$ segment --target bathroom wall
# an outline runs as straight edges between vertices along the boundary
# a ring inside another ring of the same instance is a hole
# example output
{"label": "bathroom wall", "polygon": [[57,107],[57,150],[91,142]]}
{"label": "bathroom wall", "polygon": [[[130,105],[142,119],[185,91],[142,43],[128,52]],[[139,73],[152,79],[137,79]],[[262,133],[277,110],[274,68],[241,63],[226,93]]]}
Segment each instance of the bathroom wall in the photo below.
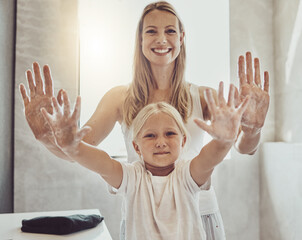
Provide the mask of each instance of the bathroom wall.
{"label": "bathroom wall", "polygon": [[14,93],[13,89],[14,83],[14,58],[15,36],[15,8],[16,2],[12,0],[8,1],[0,1],[0,75],[0,94],[1,98],[0,105],[0,213],[8,213],[13,211],[13,145],[13,121]]}
{"label": "bathroom wall", "polygon": [[[42,64],[49,64],[53,70],[55,93],[60,88],[65,88],[73,100],[78,92],[78,39],[76,22],[77,14],[76,3],[72,0],[59,1],[17,0],[17,37],[15,82],[15,171],[14,212],[75,209],[84,208],[98,208],[106,217],[106,223],[114,239],[118,239],[118,224],[120,217],[120,199],[108,194],[105,183],[100,177],[76,164],[68,163],[56,158],[35,140],[24,118],[22,102],[19,95],[18,84],[25,81],[24,72],[34,60]],[[232,150],[230,159],[225,160],[215,171],[213,181],[224,221],[227,239],[238,240],[298,239],[298,231],[294,231],[289,239],[285,237],[293,227],[295,210],[300,211],[298,201],[292,199],[289,205],[277,190],[281,179],[288,180],[286,185],[282,185],[284,189],[292,183],[288,177],[293,174],[295,186],[300,186],[297,170],[300,165],[286,165],[299,162],[295,156],[298,147],[266,144],[254,156],[242,155]],[[299,1],[273,0],[262,0],[248,1],[230,0],[230,41],[231,55],[230,59],[231,81],[238,86],[237,69],[237,57],[247,51],[251,51],[254,57],[260,57],[262,73],[266,69],[270,74],[270,90],[271,102],[266,122],[262,134],[261,142],[272,142],[276,139],[295,143],[300,141],[298,120],[294,120],[295,112],[290,106],[292,102],[299,99],[300,79],[298,68],[299,59],[296,54],[291,54],[292,63],[289,80],[290,84],[286,85],[280,76],[287,76],[283,68],[287,60],[290,39],[293,29],[300,29],[296,23]],[[302,193],[290,192],[284,192],[293,198]],[[275,152],[281,150],[279,160],[275,162]],[[295,30],[296,34],[294,39],[299,39],[299,31]],[[288,176],[281,171],[287,167]],[[297,40],[296,49],[302,49]],[[294,97],[285,93],[294,91]],[[283,221],[288,215],[291,221]],[[281,209],[290,207],[286,212]],[[289,114],[292,119],[285,118]],[[279,234],[274,229],[280,229]],[[274,238],[277,234],[281,238]]]}

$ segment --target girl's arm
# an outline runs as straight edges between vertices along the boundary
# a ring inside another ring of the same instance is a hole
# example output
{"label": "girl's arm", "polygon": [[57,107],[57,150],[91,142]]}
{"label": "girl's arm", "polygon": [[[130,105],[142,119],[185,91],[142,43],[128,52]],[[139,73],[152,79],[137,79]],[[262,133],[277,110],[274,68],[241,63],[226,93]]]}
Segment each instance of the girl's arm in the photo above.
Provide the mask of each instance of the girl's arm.
{"label": "girl's arm", "polygon": [[[58,157],[67,160],[71,160],[56,144],[52,131],[48,123],[42,115],[40,110],[44,107],[49,114],[53,113],[52,99],[53,95],[53,82],[49,66],[45,65],[43,69],[44,82],[38,63],[34,62],[33,65],[33,73],[29,69],[26,73],[29,89],[29,96],[24,85],[20,83],[20,92],[23,99],[25,114],[26,119],[35,137],[51,152]],[[122,117],[121,108],[127,87],[125,86],[119,86],[121,87],[116,87],[107,92],[100,102],[95,112],[85,126],[90,126],[93,131],[92,131],[84,137],[83,141],[92,145],[97,145],[110,133],[117,121],[122,121]],[[58,104],[62,106],[62,90],[60,90],[57,97]]]}
{"label": "girl's arm", "polygon": [[69,100],[66,92],[63,89],[62,93],[63,99],[63,107],[60,106],[55,98],[52,98],[53,108],[53,115],[50,115],[45,108],[42,109],[42,113],[53,132],[56,144],[61,151],[65,153],[69,158],[79,163],[83,166],[99,174],[112,186],[116,188],[120,186],[122,179],[122,168],[120,163],[110,158],[110,156],[105,152],[82,141],[85,135],[91,131],[90,126],[84,126],[83,128],[79,129],[77,124],[80,116],[80,97],[77,98],[75,107],[73,113],[71,113]]}
{"label": "girl's arm", "polygon": [[209,126],[204,120],[195,119],[195,123],[201,128],[210,134],[214,139],[204,147],[203,147],[199,155],[194,158],[191,163],[190,168],[191,175],[195,182],[200,186],[204,184],[211,175],[214,169],[214,167],[222,161],[236,140],[239,129],[241,118],[249,103],[249,97],[246,98],[240,106],[236,109],[234,100],[235,90],[235,86],[231,84],[228,98],[228,102],[226,102],[223,96],[223,82],[220,82],[217,103],[215,102],[211,89],[205,89],[205,95],[211,116],[211,123]]}

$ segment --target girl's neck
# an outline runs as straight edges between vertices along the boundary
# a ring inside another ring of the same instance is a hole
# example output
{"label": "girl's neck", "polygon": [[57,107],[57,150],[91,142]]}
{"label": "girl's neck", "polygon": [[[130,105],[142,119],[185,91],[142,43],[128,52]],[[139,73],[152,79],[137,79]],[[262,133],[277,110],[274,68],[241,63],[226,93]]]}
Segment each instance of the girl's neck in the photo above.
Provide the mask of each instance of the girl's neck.
{"label": "girl's neck", "polygon": [[145,168],[152,173],[153,176],[168,176],[175,168],[175,163],[172,164],[164,167],[159,167],[151,165],[145,162]]}

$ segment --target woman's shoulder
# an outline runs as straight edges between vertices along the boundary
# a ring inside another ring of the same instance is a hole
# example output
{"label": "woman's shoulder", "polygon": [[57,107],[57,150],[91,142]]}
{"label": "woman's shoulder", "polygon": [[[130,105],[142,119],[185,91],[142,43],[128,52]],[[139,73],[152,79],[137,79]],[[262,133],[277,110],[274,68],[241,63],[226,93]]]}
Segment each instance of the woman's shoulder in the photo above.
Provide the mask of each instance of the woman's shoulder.
{"label": "woman's shoulder", "polygon": [[117,99],[118,99],[122,98],[126,96],[126,93],[129,87],[129,85],[118,85],[120,86],[116,86],[107,91],[108,92],[104,95],[106,96],[113,97],[117,97]]}
{"label": "woman's shoulder", "polygon": [[203,115],[203,116],[205,120],[210,119],[208,107],[207,103],[205,99],[205,91],[206,89],[210,89],[212,91],[214,99],[216,100],[217,98],[217,94],[215,89],[207,86],[201,86],[193,85],[193,84],[191,85],[197,88],[198,88],[200,102],[201,104]]}

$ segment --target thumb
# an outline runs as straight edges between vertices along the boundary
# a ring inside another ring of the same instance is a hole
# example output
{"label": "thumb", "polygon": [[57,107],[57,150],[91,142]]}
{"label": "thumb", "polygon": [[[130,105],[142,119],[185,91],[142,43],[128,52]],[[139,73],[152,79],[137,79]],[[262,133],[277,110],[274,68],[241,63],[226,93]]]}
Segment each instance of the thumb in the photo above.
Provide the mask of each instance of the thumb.
{"label": "thumb", "polygon": [[89,126],[84,126],[84,127],[80,129],[78,133],[77,132],[78,139],[82,140],[90,131],[91,133],[92,128]]}
{"label": "thumb", "polygon": [[207,132],[211,135],[212,130],[211,126],[208,125],[204,120],[198,119],[194,119],[194,121],[197,125],[198,126],[202,129]]}

